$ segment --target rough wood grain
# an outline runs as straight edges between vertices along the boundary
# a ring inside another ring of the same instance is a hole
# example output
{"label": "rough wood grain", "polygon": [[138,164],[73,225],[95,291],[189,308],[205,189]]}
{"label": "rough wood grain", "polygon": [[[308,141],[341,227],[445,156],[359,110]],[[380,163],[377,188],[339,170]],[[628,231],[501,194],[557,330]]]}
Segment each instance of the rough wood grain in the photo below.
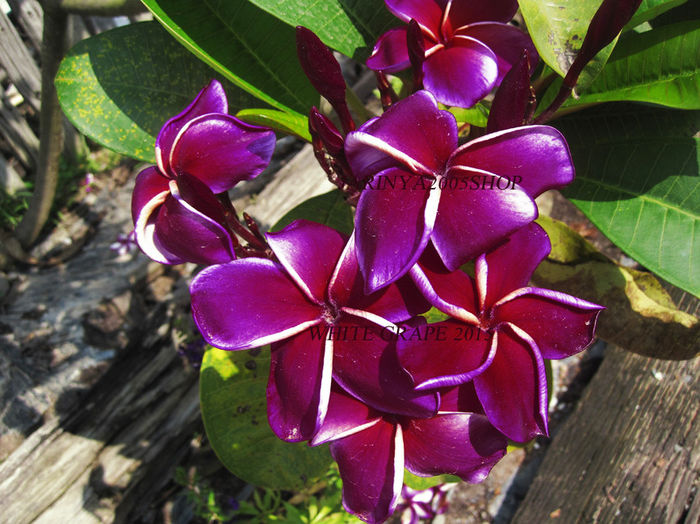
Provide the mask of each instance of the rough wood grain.
{"label": "rough wood grain", "polygon": [[31,42],[36,52],[40,53],[42,35],[43,19],[43,12],[40,3],[36,0],[8,0],[14,16]]}
{"label": "rough wood grain", "polygon": [[8,17],[0,11],[0,63],[7,72],[11,81],[35,111],[39,110],[40,104],[38,95],[41,89],[41,73],[33,58],[27,49],[16,29]]}
{"label": "rough wood grain", "polygon": [[700,395],[698,381],[700,358],[682,361],[672,361],[649,358],[615,348],[610,350],[574,412],[555,437],[534,482],[514,518],[513,523],[551,522],[574,523],[584,522],[697,523],[700,512],[697,490],[700,479]]}
{"label": "rough wood grain", "polygon": [[6,98],[4,91],[0,85],[0,133],[10,147],[13,155],[28,169],[35,169],[38,162],[39,140],[25,119],[20,113],[18,109],[12,106]]}

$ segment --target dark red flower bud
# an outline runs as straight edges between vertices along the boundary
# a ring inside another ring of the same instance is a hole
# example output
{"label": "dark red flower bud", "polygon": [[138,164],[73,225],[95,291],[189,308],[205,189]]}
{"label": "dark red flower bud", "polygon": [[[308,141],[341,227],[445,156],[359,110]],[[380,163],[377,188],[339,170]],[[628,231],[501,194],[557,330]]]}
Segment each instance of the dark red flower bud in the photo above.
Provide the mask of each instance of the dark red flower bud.
{"label": "dark red flower bud", "polygon": [[423,76],[423,63],[425,60],[425,50],[422,31],[418,23],[415,19],[411,19],[409,23],[406,35],[407,37],[407,44],[409,59],[412,66],[414,78],[414,90],[418,90],[422,88]]}
{"label": "dark red flower bud", "polygon": [[344,130],[346,133],[355,129],[355,125],[350,114],[345,98],[346,86],[340,67],[331,50],[310,30],[301,26],[297,26],[296,30],[297,52],[300,63],[306,75],[319,94],[328,100],[339,116]]}
{"label": "dark red flower bud", "polygon": [[530,65],[527,50],[523,50],[520,60],[513,66],[504,78],[494,98],[489,116],[486,133],[490,133],[523,125],[530,119],[536,102],[534,91],[530,83]]}
{"label": "dark red flower bud", "polygon": [[333,156],[344,155],[344,139],[337,129],[333,122],[324,115],[319,112],[317,108],[313,107],[310,112],[309,119],[309,126],[312,136],[317,135],[323,144],[328,153]]}
{"label": "dark red flower bud", "polygon": [[572,89],[586,64],[592,60],[599,51],[612,42],[630,20],[640,5],[642,0],[604,0],[592,19],[581,48],[575,60],[566,75],[564,84]]}

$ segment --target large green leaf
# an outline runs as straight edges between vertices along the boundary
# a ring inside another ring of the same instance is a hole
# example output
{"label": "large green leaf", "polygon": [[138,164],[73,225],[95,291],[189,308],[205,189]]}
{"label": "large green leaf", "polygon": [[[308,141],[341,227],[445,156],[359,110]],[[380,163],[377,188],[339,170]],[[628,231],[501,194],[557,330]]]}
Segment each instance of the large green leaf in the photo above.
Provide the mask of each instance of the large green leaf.
{"label": "large green leaf", "polygon": [[301,25],[315,32],[324,43],[335,50],[359,61],[366,59],[379,36],[390,28],[402,24],[384,6],[382,2],[374,0],[248,0],[293,27]]}
{"label": "large green leaf", "polygon": [[[563,78],[579,51],[591,20],[603,0],[520,0],[519,5],[531,37],[543,61]],[[596,55],[594,59],[586,66],[579,78],[578,85],[584,86],[590,83],[603,68],[615,45],[614,41]]]}
{"label": "large green leaf", "polygon": [[630,21],[625,28],[633,28],[642,23],[650,20],[671,9],[687,2],[687,0],[642,0],[641,4]]}
{"label": "large green leaf", "polygon": [[627,104],[607,107],[576,114],[562,120],[558,125],[568,140],[577,170],[576,181],[564,192],[608,238],[650,270],[690,293],[700,296],[700,181],[698,159],[700,112],[683,112]]}
{"label": "large green leaf", "polygon": [[[686,109],[700,109],[700,21],[691,21],[662,27],[638,34],[631,33],[618,44],[606,66],[597,78],[581,92],[579,98],[570,98],[563,106],[568,107],[610,101],[636,101],[654,103],[670,107]],[[556,82],[548,91],[545,100],[555,94],[561,82]]]}
{"label": "large green leaf", "polygon": [[318,105],[320,98],[305,76],[297,60],[294,28],[247,1],[239,0],[228,1],[214,0],[143,0],[156,19],[188,49],[233,83],[274,107],[281,110],[306,115],[312,105]]}
{"label": "large green leaf", "polygon": [[236,476],[255,485],[284,490],[299,490],[309,485],[318,477],[325,474],[332,460],[326,446],[310,447],[305,443],[288,443],[277,438],[269,426],[266,413],[266,386],[270,362],[269,349],[230,352],[211,348],[206,351],[200,373],[200,396],[202,416],[209,441],[220,460]]}
{"label": "large green leaf", "polygon": [[548,258],[539,265],[533,277],[534,282],[539,286],[564,292],[606,306],[607,310],[602,312],[597,325],[597,336],[626,349],[653,358],[678,359],[691,359],[700,351],[697,342],[700,338],[700,322],[693,316],[678,310],[665,290],[653,275],[619,266],[600,253],[589,243],[565,224],[541,215],[537,222],[546,229],[552,244],[552,250]]}
{"label": "large green leaf", "polygon": [[[60,65],[55,81],[58,97],[63,110],[71,122],[84,134],[94,141],[118,152],[146,162],[154,162],[154,145],[156,136],[166,120],[184,109],[211,78],[216,76],[215,72],[189,53],[155,22],[144,22],[114,29],[80,42],[71,49]],[[253,103],[256,99],[226,82],[226,87],[231,113]]]}
{"label": "large green leaf", "polygon": [[302,219],[308,220],[329,226],[348,235],[352,233],[354,227],[352,210],[345,200],[342,194],[339,190],[334,190],[327,193],[313,197],[303,202],[294,208],[281,218],[270,230],[274,232],[279,231],[295,220]]}

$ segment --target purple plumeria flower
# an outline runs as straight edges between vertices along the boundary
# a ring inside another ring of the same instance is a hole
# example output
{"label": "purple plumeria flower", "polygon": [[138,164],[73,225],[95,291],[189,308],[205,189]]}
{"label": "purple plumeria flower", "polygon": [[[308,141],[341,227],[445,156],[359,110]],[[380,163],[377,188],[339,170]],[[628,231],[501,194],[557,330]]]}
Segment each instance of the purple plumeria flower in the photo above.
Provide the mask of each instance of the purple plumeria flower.
{"label": "purple plumeria flower", "polygon": [[426,91],[420,91],[391,106],[382,116],[367,122],[346,138],[345,151],[353,173],[365,186],[357,205],[355,238],[361,271],[367,281],[367,291],[373,291],[401,277],[415,264],[430,240],[446,266],[453,270],[476,256],[497,246],[504,238],[537,218],[536,196],[548,189],[561,187],[573,181],[574,170],[568,147],[563,136],[554,128],[546,126],[525,126],[487,135],[458,147],[458,132],[456,120],[451,113],[438,109],[436,99]]}
{"label": "purple plumeria flower", "polygon": [[142,170],[137,177],[132,200],[132,216],[134,221],[137,241],[142,250],[153,260],[166,264],[189,262],[209,264],[226,262],[235,258],[233,241],[226,225],[225,210],[214,195],[227,191],[240,181],[254,178],[268,166],[275,144],[275,134],[269,129],[248,124],[228,114],[228,103],[222,85],[213,79],[184,111],[167,121],[157,137],[155,149],[157,165]]}
{"label": "purple plumeria flower", "polygon": [[560,292],[528,286],[528,282],[537,265],[547,256],[551,248],[548,236],[541,227],[533,223],[510,237],[507,243],[476,260],[476,279],[471,278],[461,271],[447,272],[435,257],[426,256],[411,271],[411,276],[431,303],[452,318],[447,321],[418,329],[442,327],[448,343],[434,340],[420,343],[398,340],[397,347],[400,362],[410,373],[419,391],[472,382],[476,393],[490,422],[512,440],[524,442],[540,434],[547,434],[547,387],[544,359],[562,359],[584,350],[593,341],[597,318],[603,307]]}
{"label": "purple plumeria flower", "polygon": [[[406,23],[415,20],[421,29],[425,58],[422,65],[423,85],[443,104],[462,107],[471,107],[491,91],[518,60],[524,49],[528,52],[533,65],[537,63],[537,52],[529,36],[515,27],[507,24],[519,8],[516,0],[385,0],[388,8],[392,13]],[[406,27],[389,30],[379,39],[366,65],[372,69],[391,73],[406,69],[410,65]]]}
{"label": "purple plumeria flower", "polygon": [[280,438],[289,441],[307,440],[313,437],[325,417],[333,378],[348,391],[378,409],[413,416],[429,416],[437,411],[437,396],[433,393],[416,392],[408,374],[399,366],[394,347],[381,337],[381,331],[427,310],[428,306],[409,279],[369,296],[364,294],[352,240],[326,226],[301,220],[294,222],[280,232],[266,235],[268,242],[279,262],[264,259],[248,258],[206,268],[196,276],[190,287],[194,319],[205,340],[215,347],[227,350],[239,350],[272,344],[271,365],[267,392],[268,414],[271,427]]}
{"label": "purple plumeria flower", "polygon": [[466,388],[460,395],[448,393],[441,399],[440,412],[435,416],[422,418],[386,413],[372,408],[338,388],[334,387],[331,393],[327,416],[310,444],[315,445],[330,442],[330,451],[338,465],[343,484],[343,507],[367,523],[379,523],[387,519],[396,510],[403,483],[404,467],[414,474],[427,477],[443,474],[455,474],[467,482],[476,483],[485,479],[491,469],[506,453],[507,440],[481,413],[459,411],[465,404],[478,406],[478,401],[473,393],[469,399],[465,397]]}
{"label": "purple plumeria flower", "polygon": [[395,511],[402,514],[402,524],[418,524],[421,519],[430,520],[441,514],[445,513],[448,509],[447,496],[449,489],[456,484],[453,483],[447,483],[422,490],[415,490],[404,484],[401,494],[401,499]]}

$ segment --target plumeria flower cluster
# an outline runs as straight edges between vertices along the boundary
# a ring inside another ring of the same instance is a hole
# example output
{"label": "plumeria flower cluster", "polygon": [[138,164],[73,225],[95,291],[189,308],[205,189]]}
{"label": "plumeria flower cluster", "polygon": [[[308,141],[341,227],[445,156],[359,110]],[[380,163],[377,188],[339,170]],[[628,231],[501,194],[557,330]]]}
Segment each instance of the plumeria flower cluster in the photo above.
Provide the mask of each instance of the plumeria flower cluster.
{"label": "plumeria flower cluster", "polygon": [[[516,2],[460,2],[456,0],[387,1],[388,8],[415,28],[387,33],[378,43],[369,65],[389,70],[405,66],[406,47],[426,49],[422,60],[424,87],[399,102],[386,97],[388,108],[382,115],[356,126],[344,100],[344,81],[331,52],[309,30],[298,28],[299,59],[313,84],[337,111],[342,130],[313,107],[308,122],[318,161],[356,209],[355,230],[349,235],[308,220],[296,220],[281,231],[263,235],[250,217],[239,219],[225,193],[237,182],[257,176],[269,162],[275,138],[271,131],[229,117],[222,86],[213,80],[183,112],[166,122],[155,145],[158,164],[139,173],[132,205],[137,242],[148,256],[163,263],[195,262],[206,265],[190,286],[194,320],[206,342],[222,350],[243,350],[270,345],[271,363],[266,395],[269,426],[280,439],[317,445],[328,443],[343,480],[343,507],[368,523],[383,522],[398,508],[405,469],[418,476],[455,475],[468,482],[481,482],[506,451],[508,441],[524,442],[548,432],[546,360],[566,358],[591,344],[601,306],[555,291],[530,286],[531,274],[552,248],[546,233],[534,221],[539,213],[534,199],[548,189],[563,187],[574,179],[574,171],[566,140],[556,129],[542,125],[518,125],[463,142],[454,115],[438,105],[464,84],[469,101],[481,98],[503,79],[509,68],[529,74],[527,56],[537,56],[523,33],[505,23],[515,12]],[[446,319],[429,324],[423,315],[432,307]],[[417,21],[422,37],[419,47],[412,44]],[[415,516],[430,506],[408,503]],[[473,262],[472,276],[463,269]]]}

